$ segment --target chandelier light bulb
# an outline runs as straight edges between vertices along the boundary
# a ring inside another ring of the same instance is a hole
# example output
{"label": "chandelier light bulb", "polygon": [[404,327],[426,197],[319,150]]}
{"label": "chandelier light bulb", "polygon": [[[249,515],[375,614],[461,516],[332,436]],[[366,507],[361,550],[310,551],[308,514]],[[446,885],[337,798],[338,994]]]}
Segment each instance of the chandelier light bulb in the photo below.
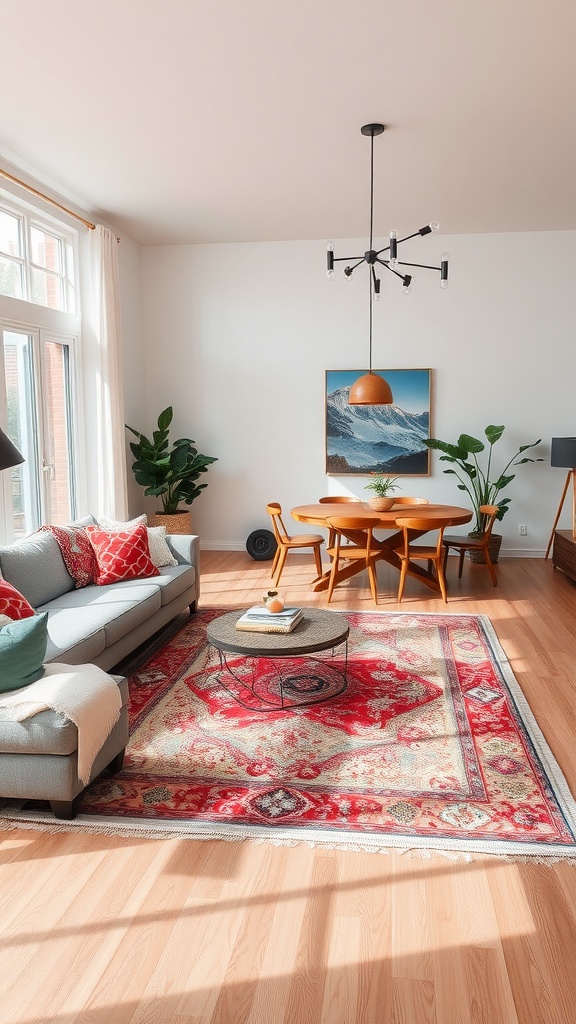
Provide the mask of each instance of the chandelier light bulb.
{"label": "chandelier light bulb", "polygon": [[403,281],[403,294],[409,294],[411,290],[412,276],[410,275],[405,275]]}
{"label": "chandelier light bulb", "polygon": [[390,231],[389,254],[389,266],[391,269],[395,269],[397,265],[397,230]]}
{"label": "chandelier light bulb", "polygon": [[441,256],[440,281],[440,286],[444,289],[448,287],[448,270],[449,252],[443,252]]}
{"label": "chandelier light bulb", "polygon": [[438,231],[440,226],[439,222],[435,221],[433,221],[428,224],[431,230],[431,231],[436,232]]}

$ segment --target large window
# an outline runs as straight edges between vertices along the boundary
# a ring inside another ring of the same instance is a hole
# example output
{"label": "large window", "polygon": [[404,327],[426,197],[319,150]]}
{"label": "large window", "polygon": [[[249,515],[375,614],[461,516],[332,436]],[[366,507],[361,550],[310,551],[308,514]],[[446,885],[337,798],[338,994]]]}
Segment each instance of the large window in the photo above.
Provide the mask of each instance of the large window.
{"label": "large window", "polygon": [[77,435],[76,366],[80,321],[76,315],[74,231],[17,203],[0,197],[0,424],[24,457],[24,463],[2,474],[0,489],[6,507],[0,531],[6,541],[29,534],[45,522],[56,524],[69,521],[76,513],[75,439]]}
{"label": "large window", "polygon": [[75,313],[74,268],[72,237],[70,232],[59,232],[30,214],[0,205],[0,294],[29,301],[35,304],[57,310]]}

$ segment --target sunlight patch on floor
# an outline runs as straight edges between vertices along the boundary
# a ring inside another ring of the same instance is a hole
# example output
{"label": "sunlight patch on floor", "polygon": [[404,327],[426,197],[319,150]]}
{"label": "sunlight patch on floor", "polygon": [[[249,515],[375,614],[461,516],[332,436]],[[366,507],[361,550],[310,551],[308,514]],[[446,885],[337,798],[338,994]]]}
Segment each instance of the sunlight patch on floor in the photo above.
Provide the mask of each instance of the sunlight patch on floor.
{"label": "sunlight patch on floor", "polygon": [[3,837],[0,841],[0,848],[3,853],[7,851],[26,847],[35,841],[35,837],[7,838]]}

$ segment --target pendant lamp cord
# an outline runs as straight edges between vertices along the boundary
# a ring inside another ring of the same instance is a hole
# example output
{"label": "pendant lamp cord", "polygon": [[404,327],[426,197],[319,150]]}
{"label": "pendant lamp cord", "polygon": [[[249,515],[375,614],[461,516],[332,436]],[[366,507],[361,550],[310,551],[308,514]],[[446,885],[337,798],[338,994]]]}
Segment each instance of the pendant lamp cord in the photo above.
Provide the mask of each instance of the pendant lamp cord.
{"label": "pendant lamp cord", "polygon": [[372,250],[373,246],[373,222],[374,190],[374,160],[373,156],[374,142],[374,135],[372,132],[371,139],[371,162],[370,185],[370,234],[369,249]]}
{"label": "pendant lamp cord", "polygon": [[[374,161],[373,157],[374,141],[374,134],[372,131],[371,138],[371,158],[370,181],[370,232],[369,249],[372,250],[373,246],[373,216],[374,194]],[[369,372],[372,373],[372,322],[373,318],[372,279],[372,275],[368,274],[369,296]]]}
{"label": "pendant lamp cord", "polygon": [[371,276],[368,274],[369,298],[369,372],[372,373],[372,324],[373,314],[372,285]]}

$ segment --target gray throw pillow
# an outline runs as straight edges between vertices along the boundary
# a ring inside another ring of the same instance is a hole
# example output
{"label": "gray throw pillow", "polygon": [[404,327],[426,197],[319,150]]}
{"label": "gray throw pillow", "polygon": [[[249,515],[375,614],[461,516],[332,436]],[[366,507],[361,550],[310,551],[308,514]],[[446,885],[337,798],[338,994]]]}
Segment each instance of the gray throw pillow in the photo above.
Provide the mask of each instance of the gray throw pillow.
{"label": "gray throw pillow", "polygon": [[47,645],[47,628],[48,612],[15,621],[0,628],[0,692],[10,691],[29,685],[42,677],[45,671],[43,664]]}
{"label": "gray throw pillow", "polygon": [[50,533],[39,531],[21,541],[0,548],[0,572],[26,599],[35,609],[73,589],[75,585],[65,566],[57,541]]}

